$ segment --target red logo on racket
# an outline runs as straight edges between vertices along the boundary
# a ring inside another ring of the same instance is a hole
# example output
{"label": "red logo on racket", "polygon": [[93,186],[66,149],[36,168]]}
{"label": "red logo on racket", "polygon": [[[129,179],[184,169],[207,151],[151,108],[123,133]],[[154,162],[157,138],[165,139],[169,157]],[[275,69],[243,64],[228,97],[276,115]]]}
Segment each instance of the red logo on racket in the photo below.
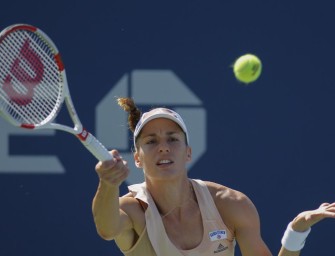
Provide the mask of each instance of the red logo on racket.
{"label": "red logo on racket", "polygon": [[85,141],[86,141],[87,137],[88,137],[89,133],[84,127],[82,131],[79,135],[78,133],[77,136],[80,140]]}
{"label": "red logo on racket", "polygon": [[[11,101],[12,101],[19,105],[27,105],[32,101],[34,93],[34,89],[42,80],[44,72],[44,66],[40,58],[36,52],[30,47],[30,40],[26,39],[20,51],[19,56],[15,59],[10,71],[12,73],[7,75],[4,81],[3,89],[7,94]],[[13,78],[11,74],[21,83],[19,86],[14,88],[13,81],[12,83]],[[18,89],[18,87],[23,85],[25,87],[24,91]]]}

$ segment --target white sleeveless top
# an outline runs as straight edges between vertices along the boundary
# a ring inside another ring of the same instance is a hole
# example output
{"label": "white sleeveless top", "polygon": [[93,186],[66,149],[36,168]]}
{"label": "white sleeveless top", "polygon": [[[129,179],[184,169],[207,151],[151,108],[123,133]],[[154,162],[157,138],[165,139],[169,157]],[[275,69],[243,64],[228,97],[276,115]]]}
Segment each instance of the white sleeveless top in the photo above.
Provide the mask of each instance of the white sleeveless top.
{"label": "white sleeveless top", "polygon": [[191,180],[192,185],[196,195],[202,218],[204,234],[203,232],[203,238],[199,245],[192,249],[188,250],[180,250],[171,242],[165,230],[163,222],[156,206],[149,192],[147,191],[145,183],[137,184],[129,186],[129,189],[135,197],[149,206],[145,212],[146,226],[134,246],[129,250],[123,251],[124,255],[131,256],[205,256],[234,256],[235,239],[232,233],[223,222],[212,197],[205,183],[200,180]]}

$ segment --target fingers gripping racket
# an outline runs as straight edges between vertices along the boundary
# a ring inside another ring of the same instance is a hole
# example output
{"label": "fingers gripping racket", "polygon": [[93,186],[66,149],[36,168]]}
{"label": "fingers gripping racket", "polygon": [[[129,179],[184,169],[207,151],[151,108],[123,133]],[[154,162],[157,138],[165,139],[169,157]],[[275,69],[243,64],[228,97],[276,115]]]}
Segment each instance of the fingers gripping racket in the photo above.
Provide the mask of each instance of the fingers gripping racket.
{"label": "fingers gripping racket", "polygon": [[[30,25],[22,24],[17,24],[5,28],[0,34],[0,114],[13,125],[19,127],[29,129],[55,129],[64,131],[75,135],[98,160],[104,161],[112,158],[107,149],[90,133],[83,127],[78,117],[72,101],[68,87],[65,70],[64,66],[57,48],[50,38],[43,32],[39,29]],[[73,127],[53,122],[62,107],[64,101],[75,127]]]}

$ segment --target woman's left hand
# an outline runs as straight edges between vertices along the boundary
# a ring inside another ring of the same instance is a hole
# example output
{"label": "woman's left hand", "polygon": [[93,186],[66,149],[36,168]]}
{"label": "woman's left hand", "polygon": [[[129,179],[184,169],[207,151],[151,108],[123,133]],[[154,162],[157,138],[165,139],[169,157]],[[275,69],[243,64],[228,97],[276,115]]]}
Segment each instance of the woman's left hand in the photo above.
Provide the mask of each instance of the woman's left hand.
{"label": "woman's left hand", "polygon": [[292,226],[293,230],[300,232],[304,232],[305,231],[318,222],[326,218],[335,218],[335,202],[333,203],[322,203],[317,209],[313,210],[305,211],[299,214],[292,222]]}

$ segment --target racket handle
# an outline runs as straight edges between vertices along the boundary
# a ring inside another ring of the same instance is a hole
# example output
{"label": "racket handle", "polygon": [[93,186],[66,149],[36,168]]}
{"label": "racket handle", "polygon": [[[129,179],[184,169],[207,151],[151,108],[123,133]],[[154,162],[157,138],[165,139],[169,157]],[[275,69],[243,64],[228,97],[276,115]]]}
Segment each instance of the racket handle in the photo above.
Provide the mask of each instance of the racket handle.
{"label": "racket handle", "polygon": [[102,161],[111,160],[112,158],[112,156],[102,143],[98,140],[90,133],[87,131],[86,130],[87,133],[85,137],[78,135],[78,136],[80,140],[84,145],[98,160]]}

